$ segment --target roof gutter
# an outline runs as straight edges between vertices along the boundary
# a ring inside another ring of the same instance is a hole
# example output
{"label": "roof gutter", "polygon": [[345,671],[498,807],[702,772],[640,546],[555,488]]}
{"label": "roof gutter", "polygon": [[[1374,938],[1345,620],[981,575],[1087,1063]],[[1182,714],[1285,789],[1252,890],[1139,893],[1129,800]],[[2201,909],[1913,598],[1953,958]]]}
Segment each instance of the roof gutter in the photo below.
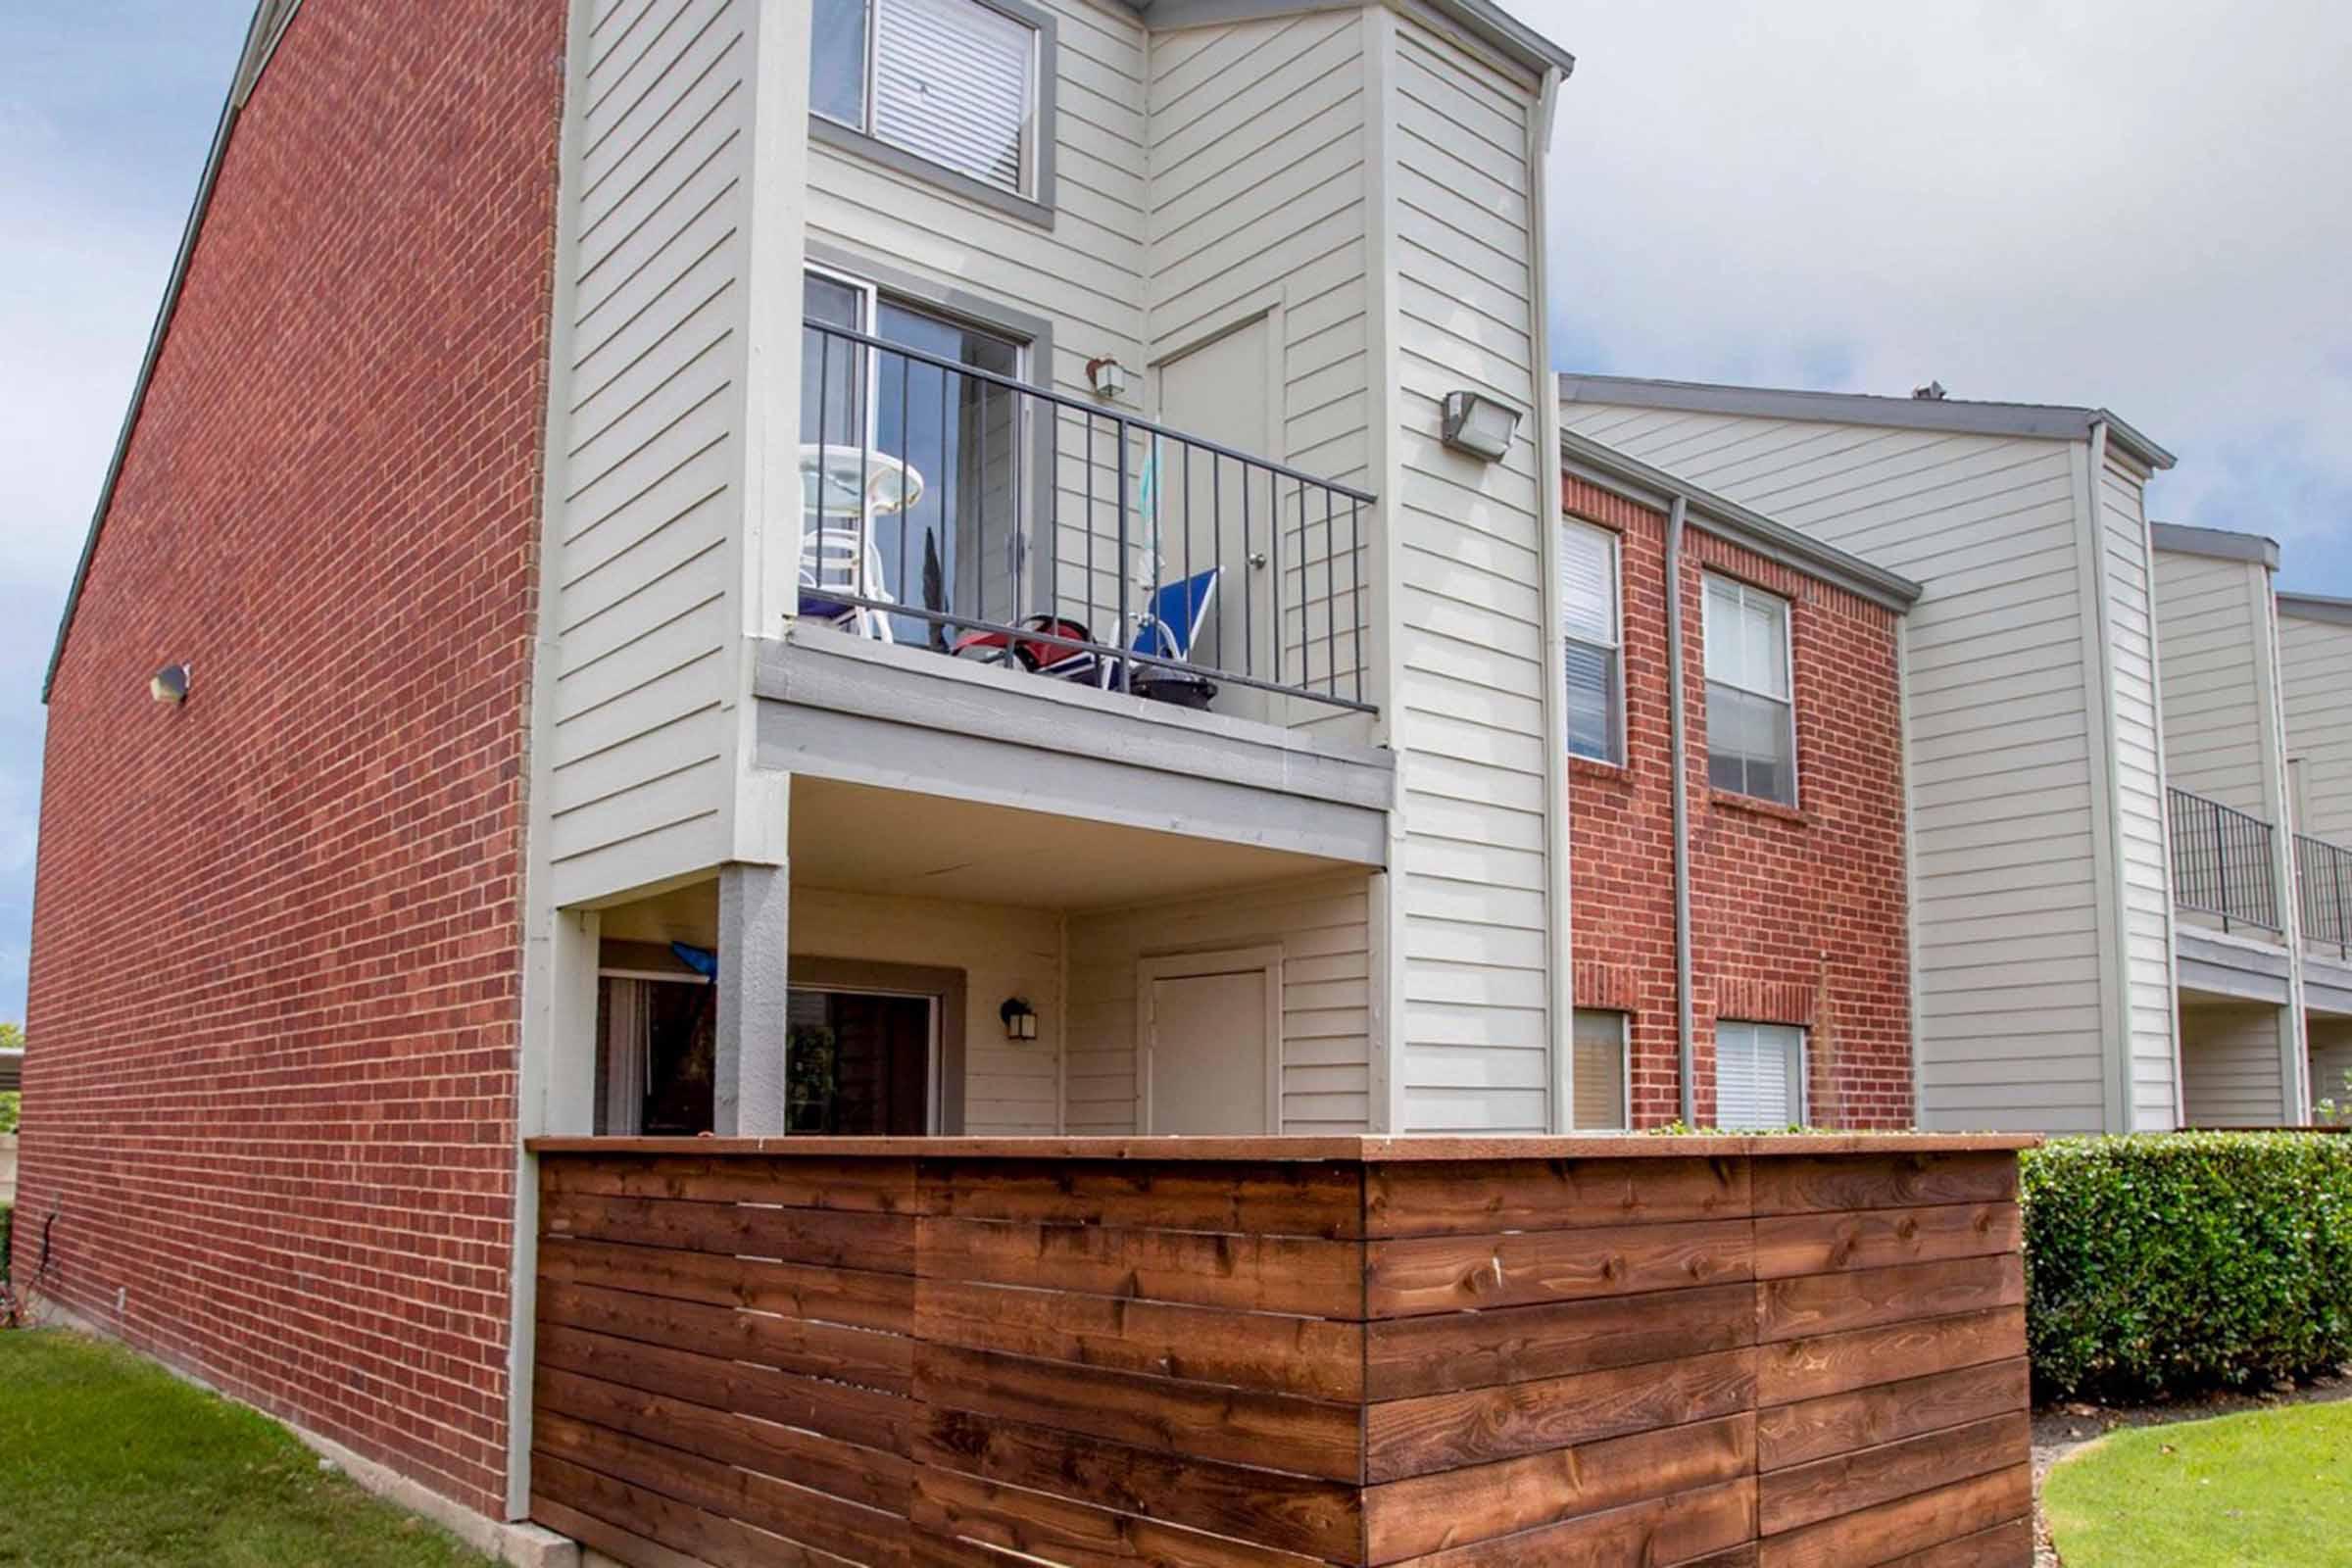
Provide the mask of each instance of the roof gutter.
{"label": "roof gutter", "polygon": [[[1540,77],[1555,69],[1564,77],[1574,73],[1575,56],[1489,0],[1424,0],[1426,9],[1453,24],[1474,39]],[[1363,0],[1124,0],[1125,5],[1153,27],[1173,29],[1222,24],[1358,8]],[[1416,8],[1413,0],[1384,0],[1394,9],[1409,14]]]}
{"label": "roof gutter", "polygon": [[180,297],[200,229],[206,217],[236,122],[256,80],[299,6],[300,0],[259,0],[214,134],[205,165],[105,475],[63,612],[41,687],[41,703],[49,701],[105,517],[110,509],[143,404]]}
{"label": "roof gutter", "polygon": [[1562,403],[1580,402],[1688,412],[2086,442],[2095,428],[2105,428],[2112,447],[2149,469],[2169,469],[2176,464],[2172,454],[2105,409],[1970,400],[1936,400],[1564,372],[1559,378]]}
{"label": "roof gutter", "polygon": [[2151,521],[2149,525],[2153,548],[2163,552],[2264,565],[2275,572],[2280,565],[2280,550],[2277,542],[2265,536],[2203,527]]}
{"label": "roof gutter", "polygon": [[2300,618],[2352,626],[2352,599],[2328,596],[2293,593],[2279,593],[2275,597],[2278,612]]}

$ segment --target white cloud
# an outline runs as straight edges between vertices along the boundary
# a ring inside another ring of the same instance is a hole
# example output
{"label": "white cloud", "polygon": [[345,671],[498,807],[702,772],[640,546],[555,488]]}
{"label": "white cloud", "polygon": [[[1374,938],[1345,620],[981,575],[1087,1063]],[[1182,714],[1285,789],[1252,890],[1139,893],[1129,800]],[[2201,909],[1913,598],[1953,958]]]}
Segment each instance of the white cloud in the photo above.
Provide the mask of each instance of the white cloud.
{"label": "white cloud", "polygon": [[2265,531],[2310,546],[2300,566],[2352,577],[2352,322],[2342,284],[2352,221],[2339,165],[2351,142],[2337,109],[2352,54],[2352,10],[2324,4],[2188,5],[1975,0],[1898,7],[1821,0],[1639,6],[1579,0],[1521,0],[1514,9],[1579,54],[1554,139],[1552,314],[1563,355],[1575,368],[1899,393],[1937,377],[1958,396],[2107,405],[2181,457],[2156,494],[2161,513]]}

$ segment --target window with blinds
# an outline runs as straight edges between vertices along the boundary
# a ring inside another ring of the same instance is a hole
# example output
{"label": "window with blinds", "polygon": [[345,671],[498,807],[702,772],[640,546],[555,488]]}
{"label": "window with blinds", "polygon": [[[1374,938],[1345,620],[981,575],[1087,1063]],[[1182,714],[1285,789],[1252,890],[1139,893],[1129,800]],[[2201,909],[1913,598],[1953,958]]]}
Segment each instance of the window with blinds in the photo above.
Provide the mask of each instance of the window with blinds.
{"label": "window with blinds", "polygon": [[1568,750],[1573,755],[1614,763],[1623,761],[1619,539],[1612,532],[1578,522],[1562,521],[1560,539],[1560,595],[1564,651]]}
{"label": "window with blinds", "polygon": [[1038,66],[1037,28],[996,8],[967,0],[817,0],[811,63],[811,108],[819,115],[865,132],[876,139],[1013,195],[1031,195]]}
{"label": "window with blinds", "polygon": [[1792,1025],[1719,1020],[1716,1026],[1717,1127],[1733,1130],[1777,1130],[1804,1123],[1804,1030]]}
{"label": "window with blinds", "polygon": [[1708,576],[1705,589],[1704,625],[1709,782],[1715,788],[1792,806],[1796,800],[1793,708],[1790,692],[1789,612],[1788,602],[1730,579]]}
{"label": "window with blinds", "polygon": [[1620,1130],[1629,1127],[1627,1108],[1627,1015],[1621,1011],[1577,1008],[1573,1014],[1573,1119],[1576,1130]]}

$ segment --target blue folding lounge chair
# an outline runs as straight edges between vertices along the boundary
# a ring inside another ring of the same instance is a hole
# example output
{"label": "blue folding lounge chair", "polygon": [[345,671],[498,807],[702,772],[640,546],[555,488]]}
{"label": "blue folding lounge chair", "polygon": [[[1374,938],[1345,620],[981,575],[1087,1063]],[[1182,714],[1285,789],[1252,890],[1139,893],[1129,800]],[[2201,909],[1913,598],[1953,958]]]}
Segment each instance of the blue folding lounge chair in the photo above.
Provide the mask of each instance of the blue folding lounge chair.
{"label": "blue folding lounge chair", "polygon": [[[1213,567],[1161,586],[1149,599],[1130,646],[1134,654],[1187,664],[1193,660],[1198,640],[1214,600],[1221,569]],[[1128,684],[1190,680],[1205,685],[1201,677],[1160,665],[1129,661]],[[1101,681],[1107,687],[1116,672],[1107,661],[1102,668]]]}

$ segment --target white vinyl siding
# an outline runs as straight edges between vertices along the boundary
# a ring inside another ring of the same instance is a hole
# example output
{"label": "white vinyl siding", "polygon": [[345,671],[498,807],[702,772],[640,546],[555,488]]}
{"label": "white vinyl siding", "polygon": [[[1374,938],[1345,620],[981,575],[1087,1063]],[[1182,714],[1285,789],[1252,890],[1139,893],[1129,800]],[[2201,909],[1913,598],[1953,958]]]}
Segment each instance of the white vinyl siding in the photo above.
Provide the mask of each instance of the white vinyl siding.
{"label": "white vinyl siding", "polygon": [[2278,618],[2287,752],[2301,760],[2302,809],[2298,824],[2302,832],[2345,848],[2352,848],[2352,626],[2284,612]]}
{"label": "white vinyl siding", "polygon": [[1068,919],[1067,1132],[1073,1135],[1127,1134],[1137,1131],[1137,960],[1145,956],[1275,945],[1283,951],[1280,1039],[1283,1130],[1291,1135],[1359,1133],[1371,1126],[1369,891],[1364,873],[1120,909],[1075,913]]}
{"label": "white vinyl siding", "polygon": [[1775,1131],[1804,1123],[1804,1031],[1797,1026],[1719,1020],[1716,1025],[1716,1068],[1717,1111],[1714,1124],[1725,1129]]}
{"label": "white vinyl siding", "polygon": [[1562,521],[1560,542],[1561,611],[1565,660],[1568,742],[1570,754],[1611,763],[1623,762],[1623,652],[1621,647],[1620,544],[1617,534],[1580,522]]}
{"label": "white vinyl siding", "polygon": [[2267,629],[2268,571],[2261,564],[2161,551],[2156,556],[2160,683],[2167,783],[2259,817],[2269,818],[2258,697]]}
{"label": "white vinyl siding", "polygon": [[1488,465],[1444,448],[1438,434],[1444,395],[1466,387],[1525,409],[1553,394],[1534,347],[1542,281],[1535,276],[1527,128],[1533,90],[1409,19],[1377,8],[1362,14],[1370,36],[1386,38],[1378,142],[1388,163],[1373,178],[1384,195],[1386,274],[1377,284],[1392,298],[1389,405],[1394,476],[1382,484],[1394,572],[1391,719],[1397,748],[1403,830],[1390,869],[1396,935],[1397,1132],[1546,1132],[1552,1124],[1552,1051],[1568,1020],[1550,1013],[1549,821],[1557,759],[1546,721],[1556,623],[1545,600],[1548,549],[1558,518],[1558,453],[1535,450],[1539,419],[1524,419],[1505,458]]}
{"label": "white vinyl siding", "polygon": [[1708,576],[1704,589],[1704,624],[1709,779],[1714,788],[1789,805],[1796,801],[1795,746],[1789,605],[1785,600],[1729,579]]}
{"label": "white vinyl siding", "polygon": [[2126,1018],[2130,1056],[2131,1130],[2167,1131],[2179,1120],[2178,1047],[2172,962],[2173,910],[2163,761],[2160,755],[2152,553],[2143,506],[2144,474],[2127,466],[2111,452],[2098,480],[2096,528],[2109,614],[2112,723]]}
{"label": "white vinyl siding", "polygon": [[2180,1021],[2185,1123],[2201,1127],[2274,1126],[2301,1118],[2289,1115],[2282,1081],[2282,1031],[2291,1025],[2284,1008],[2267,1005],[2200,1005],[2181,1008]]}
{"label": "white vinyl siding", "polygon": [[[1242,330],[1266,331],[1268,430],[1261,455],[1316,475],[1370,490],[1369,396],[1364,29],[1361,17],[1344,12],[1155,32],[1151,46],[1143,288],[1150,332],[1144,364],[1153,365]],[[1331,530],[1318,498],[1303,528],[1285,496],[1279,542],[1282,658],[1294,680],[1301,667],[1352,695],[1372,643],[1352,629],[1368,622],[1369,560],[1350,556],[1358,531],[1368,546],[1376,520],[1339,509]],[[1350,740],[1369,738],[1362,716],[1315,703],[1273,708],[1265,716]],[[1089,562],[1079,529],[1064,527],[1057,569],[1064,585],[1083,581]],[[1208,469],[1194,461],[1196,549],[1211,538]],[[1115,600],[1106,554],[1097,547],[1098,605]],[[1248,657],[1238,645],[1211,656],[1237,669]],[[1224,591],[1238,611],[1239,575]],[[1083,516],[1083,498],[1064,517]],[[1265,507],[1262,479],[1253,506]]]}
{"label": "white vinyl siding", "polygon": [[715,862],[724,857],[722,804],[732,793],[725,758],[739,582],[732,543],[742,527],[744,317],[753,7],[749,0],[654,0],[650,6],[602,8],[574,61],[568,113],[578,116],[576,175],[566,176],[560,262],[570,287],[568,317],[558,323],[557,416],[547,480],[558,498],[541,566],[556,635],[552,730],[539,737],[553,762],[546,811],[556,905],[575,903]]}
{"label": "white vinyl siding", "polygon": [[[2106,1131],[2102,956],[2124,939],[2103,937],[2095,812],[2107,810],[2106,760],[2093,752],[2085,651],[2095,633],[2100,584],[2084,574],[2082,443],[1568,403],[1564,424],[1923,584],[1924,596],[1905,618],[1905,684],[1921,1125],[1937,1130]],[[2146,1011],[2162,990],[2136,1001],[2132,1024],[2169,1041],[2169,1022]],[[2161,814],[2142,806],[2135,830],[2143,848],[2160,843]]]}

